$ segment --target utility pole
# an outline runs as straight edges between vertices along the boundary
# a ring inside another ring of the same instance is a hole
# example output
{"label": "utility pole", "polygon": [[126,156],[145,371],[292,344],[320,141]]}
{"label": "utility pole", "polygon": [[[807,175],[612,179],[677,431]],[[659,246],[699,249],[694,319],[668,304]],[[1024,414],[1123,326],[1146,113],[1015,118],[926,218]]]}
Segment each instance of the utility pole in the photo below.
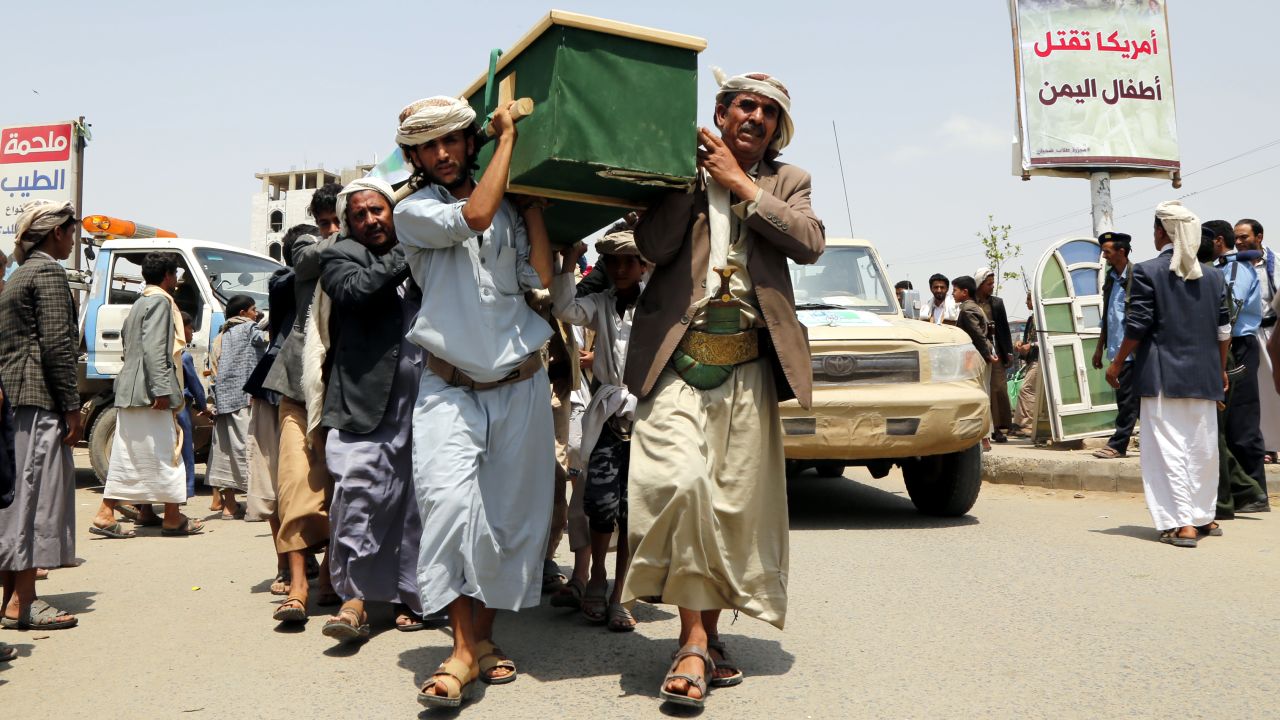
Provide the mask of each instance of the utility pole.
{"label": "utility pole", "polygon": [[1101,234],[1114,231],[1113,218],[1113,208],[1111,192],[1111,180],[1110,173],[1105,171],[1091,172],[1089,177],[1090,181],[1093,237],[1097,239]]}
{"label": "utility pole", "polygon": [[[73,130],[75,138],[76,160],[76,189],[75,212],[83,217],[84,151],[87,144],[85,136],[87,129],[84,116],[80,116]],[[82,245],[80,228],[77,228],[75,248],[73,252],[73,270],[80,271],[82,262]]]}

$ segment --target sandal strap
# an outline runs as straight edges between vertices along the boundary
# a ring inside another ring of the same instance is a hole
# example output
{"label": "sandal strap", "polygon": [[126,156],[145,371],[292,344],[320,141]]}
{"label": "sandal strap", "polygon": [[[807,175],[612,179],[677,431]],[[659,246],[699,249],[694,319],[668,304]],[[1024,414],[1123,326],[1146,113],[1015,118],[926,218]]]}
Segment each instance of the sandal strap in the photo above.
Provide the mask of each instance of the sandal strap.
{"label": "sandal strap", "polygon": [[31,604],[28,615],[27,622],[36,626],[53,623],[57,617],[71,614],[62,611],[42,600],[36,599]]}
{"label": "sandal strap", "polygon": [[503,651],[491,641],[487,640],[478,643],[476,648],[478,655],[477,660],[481,673],[487,673],[494,669],[505,669],[514,671],[516,667],[514,661],[507,657]]}
{"label": "sandal strap", "polygon": [[461,696],[462,689],[475,678],[471,671],[471,667],[454,657],[450,657],[444,661],[423,685],[420,691],[424,693],[446,678],[453,680],[457,684],[456,688],[445,686],[448,698],[455,699]]}
{"label": "sandal strap", "polygon": [[676,653],[671,667],[673,672],[681,660],[687,657],[696,657],[702,660],[704,664],[705,674],[710,674],[714,672],[715,667],[715,663],[706,650],[706,649],[700,646],[691,644],[681,647]]}
{"label": "sandal strap", "polygon": [[705,697],[706,689],[706,680],[705,676],[701,677],[685,674],[668,674],[664,686],[674,680],[685,680],[693,686],[697,687],[702,691]]}

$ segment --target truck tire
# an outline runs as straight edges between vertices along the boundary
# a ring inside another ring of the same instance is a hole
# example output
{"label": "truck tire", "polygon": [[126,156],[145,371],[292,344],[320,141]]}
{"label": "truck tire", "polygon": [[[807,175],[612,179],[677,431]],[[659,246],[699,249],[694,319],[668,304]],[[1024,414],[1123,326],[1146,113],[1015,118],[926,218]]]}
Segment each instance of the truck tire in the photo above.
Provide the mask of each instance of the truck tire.
{"label": "truck tire", "polygon": [[91,466],[99,482],[105,484],[108,471],[110,456],[115,433],[117,418],[117,409],[113,406],[108,406],[96,415],[89,429],[88,441]]}
{"label": "truck tire", "polygon": [[815,471],[821,477],[834,478],[838,478],[842,477],[846,468],[846,464],[835,461],[822,461],[814,464]]}
{"label": "truck tire", "polygon": [[925,514],[946,517],[957,517],[966,514],[976,502],[981,486],[981,465],[982,455],[980,443],[968,449],[950,454],[914,458],[903,463],[902,469],[908,494],[919,511]]}

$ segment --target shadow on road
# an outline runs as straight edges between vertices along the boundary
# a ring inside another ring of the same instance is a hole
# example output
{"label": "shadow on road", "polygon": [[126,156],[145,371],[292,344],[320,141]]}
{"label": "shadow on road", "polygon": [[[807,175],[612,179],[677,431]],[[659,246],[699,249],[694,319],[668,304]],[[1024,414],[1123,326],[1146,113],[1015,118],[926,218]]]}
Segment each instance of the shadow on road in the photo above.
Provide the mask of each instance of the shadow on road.
{"label": "shadow on road", "polygon": [[55,607],[66,612],[78,615],[92,613],[93,597],[98,593],[91,591],[82,591],[57,594],[41,594],[41,598]]}
{"label": "shadow on road", "polygon": [[[619,675],[618,696],[652,696],[657,710],[657,690],[671,661],[671,654],[677,647],[676,637],[651,638],[639,633],[612,633],[602,626],[587,624],[578,614],[545,605],[516,614],[501,612],[496,627],[496,641],[517,664],[519,673],[544,682],[552,682],[590,677]],[[734,660],[749,677],[783,675],[791,669],[796,658],[776,641],[734,635],[727,613],[721,625],[722,635]],[[424,632],[419,634],[424,646],[400,653],[398,666],[411,672],[416,686],[421,687],[452,650],[451,636],[443,632]],[[646,620],[671,617],[672,613],[664,607],[638,603],[633,611],[643,630]],[[493,692],[513,692],[499,686]]]}
{"label": "shadow on road", "polygon": [[929,516],[919,513],[907,495],[905,488],[897,492],[891,492],[844,477],[824,477],[805,472],[788,481],[790,525],[793,531],[842,529],[857,530],[949,528],[979,524],[979,520],[971,515],[951,518]]}

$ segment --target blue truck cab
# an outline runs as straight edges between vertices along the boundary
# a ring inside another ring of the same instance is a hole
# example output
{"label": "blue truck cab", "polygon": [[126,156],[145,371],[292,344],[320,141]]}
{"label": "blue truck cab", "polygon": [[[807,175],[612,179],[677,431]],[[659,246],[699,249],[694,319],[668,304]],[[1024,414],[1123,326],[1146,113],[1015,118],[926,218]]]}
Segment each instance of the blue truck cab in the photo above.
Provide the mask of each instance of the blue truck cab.
{"label": "blue truck cab", "polygon": [[[145,285],[141,273],[142,261],[149,252],[174,253],[179,267],[179,284],[173,295],[179,308],[194,318],[194,338],[189,348],[197,368],[204,368],[212,343],[224,321],[224,304],[230,297],[241,294],[252,296],[260,310],[269,311],[268,280],[282,265],[269,257],[240,247],[185,238],[111,239],[100,244],[92,261],[92,274],[79,309],[83,354],[80,369],[80,390],[86,413],[86,436],[93,468],[100,480],[105,478],[115,426],[114,381],[123,363],[122,325]],[[198,455],[207,450],[209,434],[207,424],[194,433]]]}

